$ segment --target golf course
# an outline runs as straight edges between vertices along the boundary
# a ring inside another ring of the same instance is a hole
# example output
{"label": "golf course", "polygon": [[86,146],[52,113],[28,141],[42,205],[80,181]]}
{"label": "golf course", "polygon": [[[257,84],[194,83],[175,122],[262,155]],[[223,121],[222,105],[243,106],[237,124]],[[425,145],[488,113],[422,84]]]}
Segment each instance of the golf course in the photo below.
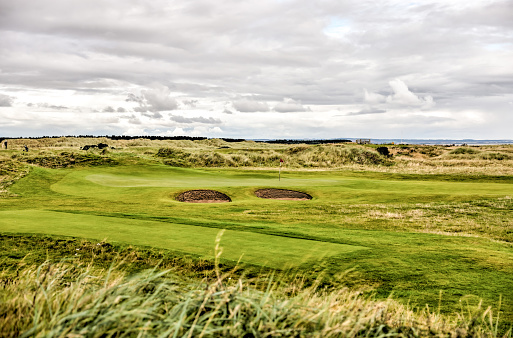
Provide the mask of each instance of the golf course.
{"label": "golf course", "polygon": [[[352,145],[302,146],[256,144],[251,142],[216,144],[199,141],[190,142],[188,146],[147,142],[141,145],[115,144],[107,150],[79,150],[78,140],[68,139],[64,145],[35,143],[28,153],[14,147],[1,153],[5,186],[0,202],[0,233],[4,236],[34,236],[38,238],[73,238],[123,247],[148,248],[195,260],[218,261],[227,266],[307,274],[314,280],[321,278],[328,291],[345,286],[377,300],[391,298],[413,310],[432,309],[439,314],[470,313],[479,308],[493,310],[492,321],[496,333],[507,334],[513,323],[513,191],[512,159],[487,160],[483,154],[500,152],[513,158],[513,146],[496,149],[478,149],[473,154],[440,148],[440,155],[400,160],[402,148],[398,147],[392,158],[381,158],[372,147]],[[204,203],[181,202],[177,197],[184,192],[199,189],[219,192],[229,197],[229,201]],[[303,193],[312,199],[287,199],[259,198],[256,193],[260,189],[277,189]],[[7,275],[17,261],[4,252],[3,267]],[[341,157],[357,152],[373,163]],[[437,161],[454,163],[444,171],[437,171]],[[204,158],[204,162],[192,161],[191,157]],[[314,160],[323,153],[327,158]],[[492,174],[485,173],[488,165]],[[286,158],[282,166],[279,158]]]}

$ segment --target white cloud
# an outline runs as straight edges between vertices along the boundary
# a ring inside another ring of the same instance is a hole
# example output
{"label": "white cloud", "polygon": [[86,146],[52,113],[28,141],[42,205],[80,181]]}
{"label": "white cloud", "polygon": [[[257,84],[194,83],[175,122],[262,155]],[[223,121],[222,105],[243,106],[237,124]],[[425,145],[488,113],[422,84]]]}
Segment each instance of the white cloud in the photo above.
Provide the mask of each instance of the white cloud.
{"label": "white cloud", "polygon": [[149,89],[142,92],[142,94],[146,100],[149,107],[150,111],[156,112],[173,110],[177,109],[178,105],[175,98],[170,97],[171,92],[169,88],[165,86],[156,86],[155,88]]}
{"label": "white cloud", "polygon": [[430,108],[436,104],[431,96],[420,97],[409,90],[407,85],[399,79],[394,79],[389,82],[394,94],[387,96],[386,102],[394,105],[405,106],[419,106],[423,108]]}
{"label": "white cloud", "polygon": [[382,114],[387,112],[386,110],[382,109],[378,109],[367,106],[368,107],[365,107],[359,111],[357,112],[350,112],[345,115],[363,115],[378,114]]}
{"label": "white cloud", "polygon": [[218,124],[222,123],[221,120],[210,117],[206,118],[201,116],[199,117],[190,117],[190,118],[182,116],[176,115],[171,115],[170,119],[175,122],[187,124],[193,123],[214,124]]}
{"label": "white cloud", "polygon": [[275,105],[273,109],[274,111],[282,113],[298,112],[302,112],[307,111],[310,109],[308,107],[304,107],[301,103],[296,101],[292,99],[285,99],[281,102]]}
{"label": "white cloud", "polygon": [[[369,1],[233,1],[229,0],[181,2],[173,0],[156,0],[149,2],[137,0],[90,0],[81,2],[17,0],[2,8],[0,22],[0,110],[13,112],[11,124],[16,125],[23,115],[33,119],[33,123],[19,123],[19,129],[0,128],[0,134],[13,133],[29,136],[34,132],[30,125],[46,125],[48,131],[68,130],[88,115],[112,106],[109,116],[123,116],[126,111],[135,112],[140,124],[132,131],[168,133],[175,125],[159,128],[158,124],[179,123],[169,119],[171,112],[189,119],[203,116],[222,117],[221,131],[236,138],[273,132],[272,138],[295,134],[302,136],[313,134],[337,138],[341,127],[333,129],[328,118],[337,112],[322,114],[334,107],[340,107],[342,112],[369,116],[362,128],[383,133],[380,121],[398,111],[411,113],[444,111],[452,117],[463,111],[477,111],[490,121],[485,128],[473,130],[472,137],[510,137],[511,132],[504,127],[511,111],[513,85],[512,2],[508,0],[429,0],[405,4],[397,0]],[[94,120],[86,127],[87,131],[127,131],[127,119],[122,117],[122,123]],[[53,113],[72,114],[69,128],[56,129],[44,120],[53,121]],[[296,130],[273,129],[275,121],[286,111]],[[436,127],[449,138],[455,129],[444,124]],[[203,123],[204,129],[183,130],[210,133],[208,123]],[[390,127],[387,132],[392,136],[398,130]],[[245,123],[257,115],[259,120]],[[253,112],[243,116],[236,112]],[[405,123],[395,119],[397,126]]]}
{"label": "white cloud", "polygon": [[366,91],[368,90],[366,89],[364,89],[364,98],[365,102],[372,104],[376,104],[385,102],[387,98],[386,97],[386,96],[376,93]]}
{"label": "white cloud", "polygon": [[157,85],[152,88],[140,91],[142,95],[138,96],[130,92],[126,100],[128,102],[134,102],[139,105],[133,109],[136,111],[141,112],[152,112],[154,117],[163,117],[158,112],[174,110],[178,108],[178,104],[176,99],[170,96],[171,92],[169,88],[165,86]]}
{"label": "white cloud", "polygon": [[236,110],[240,112],[265,112],[269,111],[269,107],[267,103],[248,99],[241,99],[233,102],[233,105]]}

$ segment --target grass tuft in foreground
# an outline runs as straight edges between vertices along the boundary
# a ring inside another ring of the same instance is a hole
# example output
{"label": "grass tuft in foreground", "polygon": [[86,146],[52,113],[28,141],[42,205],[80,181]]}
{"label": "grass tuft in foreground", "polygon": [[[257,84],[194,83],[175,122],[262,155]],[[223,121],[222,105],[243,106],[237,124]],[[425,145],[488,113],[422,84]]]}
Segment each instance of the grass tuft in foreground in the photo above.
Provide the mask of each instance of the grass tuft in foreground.
{"label": "grass tuft in foreground", "polygon": [[[148,270],[131,276],[116,267],[100,269],[91,264],[74,264],[64,261],[53,263],[48,261],[38,266],[26,266],[19,269],[15,278],[5,272],[1,275],[0,310],[0,336],[43,336],[47,337],[82,336],[93,337],[116,336],[169,336],[192,337],[229,336],[238,337],[289,336],[326,337],[334,336],[363,337],[409,337],[432,336],[473,337],[496,337],[498,318],[490,309],[479,308],[471,310],[462,309],[461,313],[449,316],[428,310],[414,311],[392,300],[378,301],[347,289],[328,292],[319,291],[315,286],[306,289],[297,281],[297,292],[287,297],[277,282],[270,280],[262,290],[254,289],[249,281],[232,280],[229,273],[220,274],[212,281],[194,282],[167,271]],[[511,330],[504,336],[511,337]]]}

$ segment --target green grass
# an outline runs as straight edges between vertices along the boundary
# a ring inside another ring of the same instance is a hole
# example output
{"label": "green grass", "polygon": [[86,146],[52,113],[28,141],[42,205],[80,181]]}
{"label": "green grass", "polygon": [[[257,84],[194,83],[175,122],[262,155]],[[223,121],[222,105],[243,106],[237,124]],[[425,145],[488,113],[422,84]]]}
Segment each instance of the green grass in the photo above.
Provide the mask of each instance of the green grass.
{"label": "green grass", "polygon": [[[37,233],[87,238],[155,247],[213,258],[216,236],[220,233],[217,229],[172,223],[89,215],[71,214],[60,212],[37,210],[16,210],[12,211],[0,211],[0,228],[5,232]],[[232,230],[222,232],[223,258],[235,261],[239,258],[248,263],[268,266],[280,269],[291,267],[313,260],[321,260],[329,256],[340,255],[367,248],[359,246],[330,243]]]}
{"label": "green grass", "polygon": [[[312,274],[322,273],[330,279],[352,268],[356,273],[354,280],[345,280],[348,286],[373,290],[378,297],[387,297],[392,293],[395,298],[418,307],[437,307],[442,292],[441,311],[448,312],[458,310],[465,301],[475,308],[483,299],[483,306],[497,306],[501,298],[503,327],[513,324],[513,216],[513,178],[509,176],[424,175],[350,171],[282,171],[282,180],[278,181],[277,170],[254,170],[238,168],[176,168],[159,164],[146,165],[82,167],[59,169],[33,168],[30,174],[9,188],[18,197],[0,198],[0,231],[6,233],[33,233],[72,236],[159,248],[202,257],[213,257],[214,241],[220,229],[226,229],[222,238],[223,259],[277,268],[294,266]],[[229,195],[233,202],[218,204],[191,204],[178,202],[173,198],[185,189],[215,189]],[[301,190],[313,196],[311,201],[277,201],[260,199],[253,195],[256,189],[270,187]],[[118,163],[125,162],[116,154]]]}

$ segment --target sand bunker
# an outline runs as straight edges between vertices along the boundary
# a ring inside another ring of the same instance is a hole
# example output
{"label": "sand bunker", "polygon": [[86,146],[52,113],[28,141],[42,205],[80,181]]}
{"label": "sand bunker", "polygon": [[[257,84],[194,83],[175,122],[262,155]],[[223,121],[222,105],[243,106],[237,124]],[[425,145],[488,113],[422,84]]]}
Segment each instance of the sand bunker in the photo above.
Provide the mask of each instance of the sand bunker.
{"label": "sand bunker", "polygon": [[302,192],[290,190],[280,189],[260,189],[255,192],[256,196],[260,198],[272,199],[285,200],[310,200],[313,198],[310,195]]}
{"label": "sand bunker", "polygon": [[217,191],[211,190],[190,190],[182,193],[176,197],[176,200],[183,202],[196,203],[214,203],[231,202],[230,197],[223,193]]}

